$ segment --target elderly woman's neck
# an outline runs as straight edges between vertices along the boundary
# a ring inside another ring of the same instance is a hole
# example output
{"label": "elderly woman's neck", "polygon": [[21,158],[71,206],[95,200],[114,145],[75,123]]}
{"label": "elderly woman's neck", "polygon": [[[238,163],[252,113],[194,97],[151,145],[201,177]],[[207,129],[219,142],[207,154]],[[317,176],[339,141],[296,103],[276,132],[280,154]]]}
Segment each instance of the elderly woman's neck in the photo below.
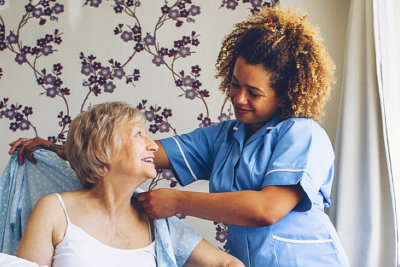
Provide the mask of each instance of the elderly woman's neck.
{"label": "elderly woman's neck", "polygon": [[118,213],[126,211],[132,208],[131,202],[131,198],[136,189],[139,185],[128,184],[124,183],[117,183],[118,179],[103,179],[95,184],[88,192],[91,198],[97,201],[104,207],[106,211],[110,216],[114,216]]}

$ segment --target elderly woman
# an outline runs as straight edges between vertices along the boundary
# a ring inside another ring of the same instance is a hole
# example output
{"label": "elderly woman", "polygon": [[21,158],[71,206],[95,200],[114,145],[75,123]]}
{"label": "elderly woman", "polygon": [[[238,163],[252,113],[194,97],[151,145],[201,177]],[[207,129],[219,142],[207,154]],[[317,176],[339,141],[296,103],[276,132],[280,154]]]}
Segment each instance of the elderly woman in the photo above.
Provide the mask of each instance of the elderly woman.
{"label": "elderly woman", "polygon": [[[63,266],[171,266],[175,265],[196,266],[243,266],[241,262],[232,256],[214,247],[186,225],[175,217],[153,223],[137,205],[133,195],[138,186],[148,179],[156,176],[156,170],[153,161],[155,152],[158,148],[157,144],[146,135],[144,125],[145,119],[140,111],[123,102],[114,102],[97,105],[77,116],[71,124],[66,144],[66,155],[71,166],[77,174],[82,190],[47,195],[38,201],[29,219],[17,252],[17,256],[39,264],[56,267]],[[172,245],[175,259],[165,260],[165,255],[168,242]],[[166,241],[171,235],[178,236],[183,240]]]}

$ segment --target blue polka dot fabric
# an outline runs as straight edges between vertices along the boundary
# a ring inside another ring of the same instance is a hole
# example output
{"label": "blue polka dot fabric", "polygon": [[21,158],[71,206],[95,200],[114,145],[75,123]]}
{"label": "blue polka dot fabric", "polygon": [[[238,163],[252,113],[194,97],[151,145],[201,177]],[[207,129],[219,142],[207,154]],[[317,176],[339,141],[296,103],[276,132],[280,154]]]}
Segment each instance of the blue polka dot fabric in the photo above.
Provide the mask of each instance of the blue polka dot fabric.
{"label": "blue polka dot fabric", "polygon": [[[34,164],[26,160],[24,164],[19,165],[16,152],[12,155],[0,179],[0,252],[11,255],[15,255],[21,237],[30,214],[37,201],[44,195],[80,189],[75,172],[70,168],[69,164],[54,153],[46,150],[38,150],[34,152],[34,156],[37,162]],[[164,219],[159,219],[154,221],[155,229],[157,264],[159,266],[183,266],[194,249],[203,238],[193,229],[175,217],[171,217]],[[138,189],[137,192],[141,192],[144,190]]]}

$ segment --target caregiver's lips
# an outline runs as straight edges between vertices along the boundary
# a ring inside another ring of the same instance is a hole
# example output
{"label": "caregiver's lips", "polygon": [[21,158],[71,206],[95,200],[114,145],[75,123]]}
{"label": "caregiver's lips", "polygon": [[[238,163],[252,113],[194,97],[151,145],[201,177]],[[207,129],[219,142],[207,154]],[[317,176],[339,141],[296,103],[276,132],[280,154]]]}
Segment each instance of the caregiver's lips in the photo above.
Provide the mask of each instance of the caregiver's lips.
{"label": "caregiver's lips", "polygon": [[236,107],[234,109],[236,114],[243,115],[248,113],[252,111],[250,110],[243,109]]}

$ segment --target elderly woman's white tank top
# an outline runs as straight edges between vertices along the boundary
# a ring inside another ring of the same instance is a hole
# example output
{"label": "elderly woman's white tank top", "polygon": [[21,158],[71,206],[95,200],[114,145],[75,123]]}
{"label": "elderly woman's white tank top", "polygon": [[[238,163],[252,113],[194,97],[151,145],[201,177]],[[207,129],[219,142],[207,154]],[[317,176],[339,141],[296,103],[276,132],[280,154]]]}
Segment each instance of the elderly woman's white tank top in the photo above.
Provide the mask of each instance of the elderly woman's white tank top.
{"label": "elderly woman's white tank top", "polygon": [[83,230],[70,222],[64,203],[60,195],[56,194],[59,199],[67,220],[67,225],[65,235],[62,241],[56,246],[53,258],[52,267],[78,267],[82,266],[87,267],[131,266],[149,267],[153,267],[157,266],[156,261],[155,248],[155,244],[154,240],[150,245],[139,249],[129,250],[111,247],[100,242]]}

